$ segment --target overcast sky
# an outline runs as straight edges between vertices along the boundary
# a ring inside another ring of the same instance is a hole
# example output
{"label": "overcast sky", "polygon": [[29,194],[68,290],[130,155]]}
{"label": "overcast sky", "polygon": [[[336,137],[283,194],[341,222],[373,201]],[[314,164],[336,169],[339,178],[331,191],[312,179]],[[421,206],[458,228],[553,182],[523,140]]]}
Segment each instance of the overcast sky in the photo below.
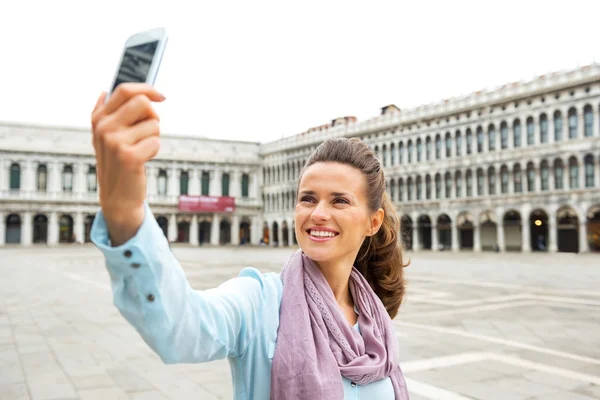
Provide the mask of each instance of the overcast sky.
{"label": "overcast sky", "polygon": [[162,25],[169,31],[169,41],[156,86],[168,99],[157,108],[162,118],[162,132],[264,142],[292,135],[340,116],[353,115],[362,120],[378,115],[382,106],[392,103],[402,108],[410,108],[558,70],[571,69],[600,59],[599,23],[600,1],[406,1],[202,1],[34,1],[4,2],[0,9],[0,120],[70,126],[89,127],[89,113],[99,93],[110,86],[127,36],[138,31]]}

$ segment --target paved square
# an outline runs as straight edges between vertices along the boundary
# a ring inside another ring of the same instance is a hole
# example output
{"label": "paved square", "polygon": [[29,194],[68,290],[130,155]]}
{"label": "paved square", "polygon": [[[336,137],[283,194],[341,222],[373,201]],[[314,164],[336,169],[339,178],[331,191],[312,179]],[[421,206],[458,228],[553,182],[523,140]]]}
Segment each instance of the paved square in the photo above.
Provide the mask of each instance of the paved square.
{"label": "paved square", "polygon": [[[447,253],[411,253],[412,265],[406,270],[409,283],[406,298],[394,322],[400,346],[401,363],[413,399],[598,399],[600,393],[600,255],[549,254]],[[164,365],[113,307],[108,277],[100,252],[92,246],[0,248],[0,400],[101,399],[157,400],[162,399],[231,399],[230,367],[225,361],[193,365]],[[258,248],[203,248],[173,247],[193,287],[200,290],[212,287],[234,276],[245,266],[254,266],[263,271],[278,271],[294,250]]]}

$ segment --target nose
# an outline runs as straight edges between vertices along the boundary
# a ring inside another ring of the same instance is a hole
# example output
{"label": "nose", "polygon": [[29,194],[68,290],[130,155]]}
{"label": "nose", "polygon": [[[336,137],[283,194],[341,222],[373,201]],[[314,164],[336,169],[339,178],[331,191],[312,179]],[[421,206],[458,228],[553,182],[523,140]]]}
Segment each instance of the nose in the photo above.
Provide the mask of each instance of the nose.
{"label": "nose", "polygon": [[325,201],[321,201],[316,205],[311,215],[311,218],[316,221],[325,221],[329,219],[330,218],[330,214],[327,203]]}

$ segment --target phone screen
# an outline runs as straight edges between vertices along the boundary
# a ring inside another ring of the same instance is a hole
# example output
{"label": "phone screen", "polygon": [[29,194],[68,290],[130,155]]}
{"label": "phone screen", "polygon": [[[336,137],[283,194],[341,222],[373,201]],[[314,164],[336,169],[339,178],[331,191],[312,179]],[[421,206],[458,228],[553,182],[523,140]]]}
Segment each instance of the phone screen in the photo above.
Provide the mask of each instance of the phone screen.
{"label": "phone screen", "polygon": [[126,48],[123,57],[112,91],[121,83],[126,82],[146,82],[150,68],[158,46],[158,41],[154,41]]}

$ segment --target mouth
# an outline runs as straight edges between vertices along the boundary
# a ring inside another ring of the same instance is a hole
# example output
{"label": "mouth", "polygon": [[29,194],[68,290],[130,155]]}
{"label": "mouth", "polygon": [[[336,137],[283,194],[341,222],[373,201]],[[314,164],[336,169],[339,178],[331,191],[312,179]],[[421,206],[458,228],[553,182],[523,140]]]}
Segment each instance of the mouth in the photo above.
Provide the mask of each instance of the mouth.
{"label": "mouth", "polygon": [[339,233],[331,230],[308,229],[306,232],[309,236],[310,239],[316,242],[325,242],[331,240],[337,236],[339,235]]}

